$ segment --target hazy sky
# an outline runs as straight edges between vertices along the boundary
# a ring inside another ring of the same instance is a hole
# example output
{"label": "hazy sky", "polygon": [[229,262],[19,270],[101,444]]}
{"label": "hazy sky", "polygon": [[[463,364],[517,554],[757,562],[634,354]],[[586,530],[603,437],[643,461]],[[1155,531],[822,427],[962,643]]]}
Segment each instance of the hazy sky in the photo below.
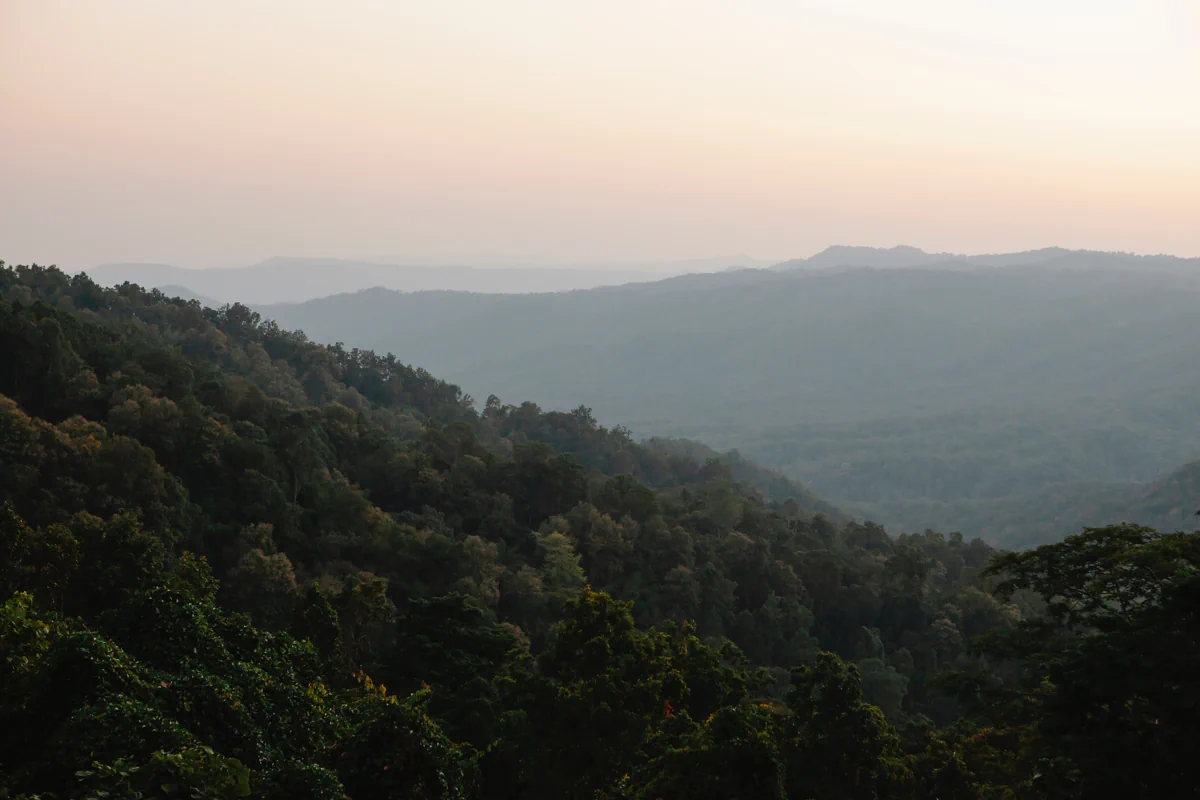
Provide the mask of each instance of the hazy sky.
{"label": "hazy sky", "polygon": [[1200,255],[1200,0],[545,0],[205,0],[0,0],[0,259],[81,267],[113,260],[165,261],[190,266],[244,263],[279,254],[353,256],[388,253],[455,257],[475,253],[553,254],[566,260],[699,257],[738,253],[777,258],[807,255],[831,243],[920,246],[930,250],[997,251],[1050,245]]}

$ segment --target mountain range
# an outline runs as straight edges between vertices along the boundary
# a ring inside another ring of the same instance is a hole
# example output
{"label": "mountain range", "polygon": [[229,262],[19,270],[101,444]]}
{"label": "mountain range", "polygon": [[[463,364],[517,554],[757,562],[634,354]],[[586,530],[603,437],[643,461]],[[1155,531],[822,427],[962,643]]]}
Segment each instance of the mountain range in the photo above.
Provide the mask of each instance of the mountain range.
{"label": "mountain range", "polygon": [[517,293],[567,291],[610,285],[654,281],[676,274],[717,271],[732,266],[762,267],[770,264],[743,256],[665,262],[640,262],[572,265],[560,268],[536,266],[508,266],[486,267],[447,265],[402,265],[363,260],[277,257],[250,266],[230,268],[189,269],[158,263],[112,263],[85,270],[89,276],[102,285],[118,285],[127,281],[148,288],[171,288],[176,296],[204,298],[209,304],[302,302],[336,293],[378,287],[407,291],[448,290],[494,293]]}
{"label": "mountain range", "polygon": [[1063,269],[1038,266],[986,267],[741,270],[573,292],[514,295],[366,290],[303,303],[258,307],[261,314],[322,341],[389,351],[460,384],[476,398],[529,399],[554,410],[588,405],[605,424],[623,424],[642,436],[680,436],[731,449],[786,473],[837,505],[902,530],[957,530],[1007,544],[1054,539],[1073,529],[1057,523],[1065,496],[1103,517],[1104,503],[1081,502],[1083,494],[1135,491],[1179,465],[1200,457],[1200,378],[1194,369],[1194,342],[1200,340],[1200,281],[1186,274],[1155,270]]}
{"label": "mountain range", "polygon": [[882,268],[915,267],[963,268],[976,267],[1020,267],[1039,266],[1064,269],[1123,269],[1190,272],[1200,269],[1200,259],[1165,255],[1142,255],[1130,253],[1086,250],[1071,250],[1059,247],[1050,247],[1028,251],[994,254],[969,255],[950,253],[929,253],[916,247],[906,246],[883,248],[834,245],[808,258],[794,259],[772,265],[771,270],[781,271],[800,269],[851,267],[867,267]]}
{"label": "mountain range", "polygon": [[93,272],[102,283],[137,282],[212,307],[242,297],[268,317],[325,341],[389,351],[458,382],[477,398],[531,399],[553,410],[588,404],[605,423],[626,425],[642,436],[691,437],[723,450],[735,449],[796,479],[849,511],[883,521],[895,530],[958,529],[1009,545],[1051,540],[1081,525],[1127,518],[1191,526],[1188,498],[1176,492],[1165,506],[1155,481],[1178,487],[1172,469],[1200,456],[1200,430],[1188,416],[1198,409],[1189,343],[1196,341],[1197,259],[1052,248],[991,256],[929,253],[914,247],[877,248],[834,246],[808,258],[770,265],[741,257],[690,263],[705,272],[675,276],[616,269],[398,267],[364,261],[277,258],[241,269],[185,270],[162,265],[109,265]]}
{"label": "mountain range", "polygon": [[506,294],[572,291],[634,283],[650,283],[674,276],[769,269],[776,272],[857,267],[890,268],[924,267],[958,271],[978,267],[1043,267],[1061,269],[1095,269],[1190,273],[1200,272],[1200,260],[1166,255],[1147,255],[1067,249],[1056,247],[1002,254],[966,255],[951,253],[929,253],[911,246],[884,248],[834,245],[810,257],[774,262],[743,255],[669,261],[559,263],[543,260],[482,258],[481,263],[470,266],[419,259],[409,262],[379,258],[345,259],[276,257],[246,267],[191,269],[156,263],[107,263],[86,271],[100,285],[117,285],[126,282],[159,289],[213,306],[234,302],[263,304],[303,302],[335,294],[379,287],[401,291],[459,291]]}

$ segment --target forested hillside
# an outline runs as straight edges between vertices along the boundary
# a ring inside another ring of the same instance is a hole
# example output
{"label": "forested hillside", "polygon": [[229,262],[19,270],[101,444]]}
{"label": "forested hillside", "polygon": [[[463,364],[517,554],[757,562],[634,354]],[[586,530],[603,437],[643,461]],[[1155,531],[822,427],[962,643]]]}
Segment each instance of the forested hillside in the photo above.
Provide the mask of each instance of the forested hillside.
{"label": "forested hillside", "polygon": [[1094,531],[1028,554],[998,557],[984,542],[931,533],[891,538],[878,526],[815,513],[816,498],[738,458],[713,459],[691,442],[634,443],[625,429],[600,427],[586,409],[554,414],[489,399],[478,412],[460,390],[388,355],[318,345],[237,305],[215,310],[127,285],[112,291],[50,268],[0,268],[0,739],[0,797],[533,798],[920,798],[1168,796],[1171,786],[1200,786],[1188,748],[1198,730],[1186,700],[1195,693],[1198,538],[1125,527]]}
{"label": "forested hillside", "polygon": [[[788,474],[838,505],[903,531],[929,526],[1014,545],[1056,540],[1076,529],[1054,522],[1071,505],[1080,510],[1104,505],[1113,490],[1146,483],[1200,455],[1200,382],[1194,370],[1193,342],[1200,340],[1200,282],[1184,275],[1017,267],[975,268],[746,271],[583,292],[518,296],[370,291],[262,310],[265,315],[320,340],[396,350],[467,388],[567,409],[585,402],[602,421],[626,424],[638,435],[679,435],[731,449]],[[1111,521],[1102,515],[1081,520],[1093,525]]]}

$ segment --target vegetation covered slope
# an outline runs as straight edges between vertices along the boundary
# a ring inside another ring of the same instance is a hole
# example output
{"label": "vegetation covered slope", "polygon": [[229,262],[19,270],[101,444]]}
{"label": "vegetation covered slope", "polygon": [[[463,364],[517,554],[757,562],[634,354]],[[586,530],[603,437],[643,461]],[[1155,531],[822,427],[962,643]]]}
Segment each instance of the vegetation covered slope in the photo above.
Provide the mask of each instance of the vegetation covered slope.
{"label": "vegetation covered slope", "polygon": [[264,314],[321,340],[404,350],[411,358],[467,387],[566,409],[585,401],[602,421],[621,421],[642,435],[680,435],[740,451],[760,463],[783,470],[832,502],[901,530],[922,530],[927,525],[1013,543],[1061,538],[1072,530],[1046,527],[1056,509],[1041,504],[1048,492],[1078,496],[1088,485],[1147,481],[1200,455],[1200,411],[1191,344],[1200,338],[1200,283],[1178,275],[1015,268],[998,269],[917,269],[751,272],[681,278],[652,284],[561,294],[506,296],[435,293],[408,295],[379,291],[336,296],[298,306],[265,308]]}
{"label": "vegetation covered slope", "polygon": [[[34,650],[13,664],[12,719],[41,719],[28,743],[85,742],[19,774],[21,785],[75,792],[62,759],[86,773],[94,756],[113,782],[133,758],[144,776],[168,769],[155,762],[191,747],[212,747],[220,769],[267,793],[288,758],[348,788],[353,781],[321,749],[350,748],[378,718],[353,716],[360,700],[420,727],[425,713],[414,706],[395,711],[352,674],[362,668],[402,696],[430,684],[429,715],[458,741],[497,754],[479,762],[482,778],[502,782],[489,796],[563,796],[547,780],[603,790],[651,754],[653,727],[639,730],[608,768],[581,777],[566,764],[523,767],[516,753],[560,741],[553,698],[593,679],[605,662],[555,650],[571,613],[601,614],[602,625],[652,661],[679,647],[726,676],[696,707],[679,679],[630,674],[630,689],[692,737],[684,712],[700,723],[734,697],[785,698],[790,667],[811,663],[822,647],[864,665],[867,695],[893,715],[952,714],[953,703],[933,690],[930,679],[962,646],[941,639],[947,626],[1003,623],[1009,613],[974,587],[988,547],[932,534],[894,542],[875,525],[844,525],[805,509],[777,476],[769,485],[772,501],[734,477],[763,477],[747,463],[698,462],[676,442],[641,447],[623,430],[601,428],[586,411],[551,415],[490,400],[479,415],[461,391],[389,356],[318,346],[237,306],[213,310],[128,286],[113,291],[51,269],[19,268],[0,272],[0,346],[9,357],[0,375],[0,483],[8,509],[8,584],[10,616]],[[93,744],[69,727],[102,704],[133,702],[173,736]],[[90,636],[82,694],[51,715],[24,682],[45,680],[60,647],[74,647],[77,636]],[[242,699],[277,681],[314,695],[299,705],[253,709]],[[277,714],[329,716],[329,727],[303,746],[276,736],[289,728]],[[190,681],[215,688],[211,720],[179,715],[199,700],[166,691],[197,669]],[[194,638],[211,637],[215,655],[198,662],[186,653]],[[222,720],[250,743],[227,747],[216,724]],[[3,763],[14,771],[30,752],[14,741]],[[184,649],[157,655],[153,643],[165,637]]]}
{"label": "vegetation covered slope", "polygon": [[[235,306],[214,311],[128,286],[110,291],[50,268],[0,271],[0,581],[0,797],[525,798],[868,798],[1089,797],[1110,784],[1131,797],[1164,796],[1166,777],[1199,786],[1182,742],[1195,740],[1195,716],[1175,713],[1194,690],[1195,617],[1186,614],[1198,564],[1194,538],[1123,528],[1095,532],[984,568],[994,554],[983,542],[932,533],[891,539],[876,525],[833,522],[791,500],[770,501],[733,476],[749,466],[696,461],[669,445],[646,449],[586,414],[550,414],[489,400],[480,415],[456,388],[388,357],[315,345]],[[1139,684],[1118,680],[1123,662],[1094,657],[1106,650],[1136,653]]]}

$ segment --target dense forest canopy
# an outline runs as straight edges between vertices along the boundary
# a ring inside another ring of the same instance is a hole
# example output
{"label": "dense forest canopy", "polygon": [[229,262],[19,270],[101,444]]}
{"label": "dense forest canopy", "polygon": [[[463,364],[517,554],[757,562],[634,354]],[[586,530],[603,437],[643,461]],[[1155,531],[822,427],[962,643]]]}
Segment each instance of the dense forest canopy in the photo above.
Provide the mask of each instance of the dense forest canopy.
{"label": "dense forest canopy", "polygon": [[1081,525],[1128,521],[1191,526],[1190,497],[1164,509],[1140,504],[1147,483],[1200,456],[1200,404],[1192,344],[1200,338],[1200,282],[1186,274],[1016,266],[996,268],[994,267],[744,271],[581,292],[518,296],[370,291],[261,310],[264,315],[321,340],[394,350],[473,391],[531,400],[549,408],[571,408],[585,402],[603,422],[626,424],[639,435],[685,436],[721,449],[736,448],[757,462],[783,471],[836,504],[899,530],[920,531],[929,526],[1012,546],[1060,539]]}
{"label": "dense forest canopy", "polygon": [[718,458],[690,441],[635,442],[627,429],[602,427],[585,406],[568,413],[471,397],[389,354],[317,344],[237,304],[214,309],[127,284],[111,290],[48,267],[0,267],[0,782],[0,798],[390,798],[822,798],[1166,797],[1200,788],[1195,760],[1200,538],[1126,525],[1088,531],[1027,553],[999,554],[981,540],[930,531],[893,537],[876,524],[851,521],[800,486],[734,455]]}

